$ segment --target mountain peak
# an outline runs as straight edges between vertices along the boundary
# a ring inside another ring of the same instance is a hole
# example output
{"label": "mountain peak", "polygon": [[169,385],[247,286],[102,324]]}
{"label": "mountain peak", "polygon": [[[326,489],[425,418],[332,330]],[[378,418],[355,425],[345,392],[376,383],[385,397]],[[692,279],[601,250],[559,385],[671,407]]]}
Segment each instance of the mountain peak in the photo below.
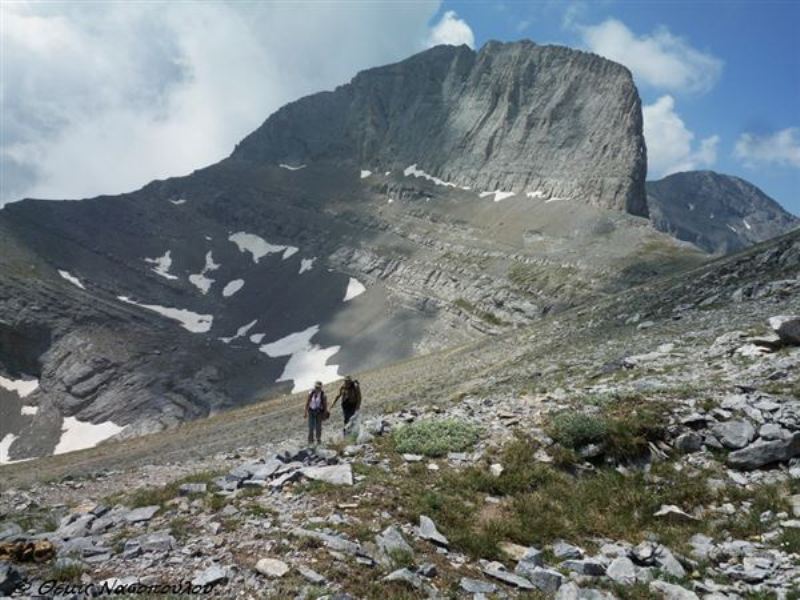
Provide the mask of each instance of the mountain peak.
{"label": "mountain peak", "polygon": [[560,46],[540,46],[529,40],[507,43],[489,41],[477,53],[466,46],[437,46],[397,63],[360,72],[352,81],[332,91],[311,95],[283,107],[237,146],[231,158],[270,164],[329,161],[353,164],[375,171],[401,170],[413,165],[453,185],[481,190],[539,194],[576,200],[591,205],[647,216],[644,187],[646,157],[639,96],[628,69],[598,56]]}
{"label": "mountain peak", "polygon": [[714,253],[726,253],[777,236],[800,225],[800,220],[788,212],[756,186],[741,178],[709,170],[674,173],[659,180],[646,183],[652,221],[657,228]]}

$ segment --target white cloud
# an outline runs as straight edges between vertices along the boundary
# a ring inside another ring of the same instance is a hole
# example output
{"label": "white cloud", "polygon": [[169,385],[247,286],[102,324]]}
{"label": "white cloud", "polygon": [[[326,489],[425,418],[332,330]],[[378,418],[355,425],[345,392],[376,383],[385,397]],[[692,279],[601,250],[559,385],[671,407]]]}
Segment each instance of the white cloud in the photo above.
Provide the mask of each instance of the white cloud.
{"label": "white cloud", "polygon": [[431,33],[428,23],[439,10],[439,0],[409,3],[177,3],[173,2],[77,3],[0,3],[0,36],[3,77],[0,87],[3,108],[0,125],[0,203],[25,196],[66,198],[133,190],[153,179],[184,174],[227,156],[240,139],[261,124],[272,111],[302,95],[333,87],[349,80],[358,70],[402,59],[421,49]]}
{"label": "white cloud", "polygon": [[714,135],[700,141],[699,146],[693,147],[695,134],[687,128],[684,122],[676,112],[674,99],[666,94],[652,104],[643,106],[644,132],[648,156],[648,172],[650,177],[662,177],[672,173],[697,169],[711,166],[716,162],[719,137]]}
{"label": "white cloud", "polygon": [[742,133],[734,146],[734,156],[743,162],[746,166],[753,167],[763,164],[774,164],[784,166],[791,166],[800,168],[800,128],[788,128],[766,135],[761,135],[750,133]]}
{"label": "white cloud", "polygon": [[451,45],[460,45],[465,44],[471,48],[474,48],[475,42],[474,35],[469,25],[462,19],[460,19],[454,11],[446,11],[441,19],[431,30],[427,43],[429,47],[442,44]]}
{"label": "white cloud", "polygon": [[595,53],[627,66],[633,73],[637,81],[668,91],[681,92],[706,92],[714,86],[722,71],[723,61],[713,55],[699,51],[688,44],[685,40],[672,34],[664,27],[657,28],[651,35],[637,36],[623,23],[615,19],[608,19],[598,25],[590,26],[582,26],[578,28],[585,44]]}

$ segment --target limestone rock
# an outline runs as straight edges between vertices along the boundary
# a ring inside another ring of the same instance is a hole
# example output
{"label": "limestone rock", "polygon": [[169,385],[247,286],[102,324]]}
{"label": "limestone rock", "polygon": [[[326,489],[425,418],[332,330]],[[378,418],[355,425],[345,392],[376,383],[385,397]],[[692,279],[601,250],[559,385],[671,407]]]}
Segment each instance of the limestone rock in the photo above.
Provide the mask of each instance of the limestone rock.
{"label": "limestone rock", "polygon": [[448,546],[449,543],[446,537],[439,532],[434,523],[428,516],[420,515],[418,533],[421,538],[432,542],[440,546]]}
{"label": "limestone rock", "polygon": [[290,568],[285,562],[274,558],[260,558],[254,567],[257,572],[270,578],[281,578],[289,572]]}
{"label": "limestone rock", "polygon": [[796,345],[800,345],[800,315],[784,316],[777,316],[769,318],[769,325],[785,344]]}
{"label": "limestone rock", "polygon": [[800,432],[796,432],[791,436],[781,440],[765,441],[758,440],[746,447],[729,454],[726,462],[732,467],[744,470],[753,470],[777,462],[786,461],[800,454]]}
{"label": "limestone rock", "polygon": [[313,467],[305,467],[299,471],[306,477],[334,485],[340,485],[353,486],[353,478],[350,464],[341,464],[340,465]]}
{"label": "limestone rock", "polygon": [[725,447],[732,449],[740,449],[744,447],[755,438],[756,433],[751,423],[745,420],[731,420],[716,424],[711,428],[714,434]]}
{"label": "limestone rock", "polygon": [[678,585],[668,583],[660,580],[652,581],[649,586],[650,590],[656,593],[665,600],[699,600],[699,597],[694,593]]}

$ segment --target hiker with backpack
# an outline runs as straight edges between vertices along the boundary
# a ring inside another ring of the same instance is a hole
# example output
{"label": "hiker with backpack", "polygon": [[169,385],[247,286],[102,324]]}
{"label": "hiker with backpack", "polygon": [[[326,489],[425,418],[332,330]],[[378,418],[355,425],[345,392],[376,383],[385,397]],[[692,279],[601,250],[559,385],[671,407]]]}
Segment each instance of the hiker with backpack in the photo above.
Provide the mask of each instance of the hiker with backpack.
{"label": "hiker with backpack", "polygon": [[327,397],[323,389],[322,382],[317,381],[312,391],[309,393],[305,407],[305,417],[308,422],[308,443],[313,445],[316,437],[316,444],[321,444],[322,422],[331,416],[328,409]]}
{"label": "hiker with backpack", "polygon": [[360,409],[362,397],[359,382],[348,375],[345,379],[336,397],[333,402],[332,407],[335,407],[336,403],[341,399],[342,403],[342,407],[345,429],[348,423]]}

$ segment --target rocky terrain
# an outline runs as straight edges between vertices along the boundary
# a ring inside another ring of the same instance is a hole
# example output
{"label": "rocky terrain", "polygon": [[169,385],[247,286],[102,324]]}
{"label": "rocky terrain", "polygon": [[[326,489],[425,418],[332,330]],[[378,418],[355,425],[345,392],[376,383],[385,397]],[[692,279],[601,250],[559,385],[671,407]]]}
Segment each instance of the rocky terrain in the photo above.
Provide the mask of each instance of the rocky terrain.
{"label": "rocky terrain", "polygon": [[133,193],[74,202],[25,200],[0,209],[0,433],[0,463],[65,452],[111,437],[132,437],[310,386],[315,378],[329,382],[348,372],[364,370],[509,331],[547,315],[619,291],[653,277],[698,265],[707,257],[696,248],[653,229],[645,217],[644,158],[639,100],[627,69],[584,52],[523,42],[514,44],[490,43],[477,53],[465,48],[437,47],[397,64],[366,71],[335,91],[310,96],[279,110],[222,162],[184,177],[156,181]]}
{"label": "rocky terrain", "polygon": [[0,592],[25,597],[50,580],[158,592],[166,585],[204,586],[217,597],[377,598],[457,597],[478,598],[798,598],[800,587],[800,233],[794,233],[679,275],[665,277],[493,338],[364,373],[365,411],[343,439],[334,414],[321,447],[304,448],[301,395],[253,405],[162,433],[2,468]]}
{"label": "rocky terrain", "polygon": [[706,171],[675,173],[660,180],[647,182],[647,193],[651,219],[656,228],[695,245],[711,253],[724,254],[775,237],[800,226],[800,220],[786,211],[776,202],[755,186],[737,177]]}

